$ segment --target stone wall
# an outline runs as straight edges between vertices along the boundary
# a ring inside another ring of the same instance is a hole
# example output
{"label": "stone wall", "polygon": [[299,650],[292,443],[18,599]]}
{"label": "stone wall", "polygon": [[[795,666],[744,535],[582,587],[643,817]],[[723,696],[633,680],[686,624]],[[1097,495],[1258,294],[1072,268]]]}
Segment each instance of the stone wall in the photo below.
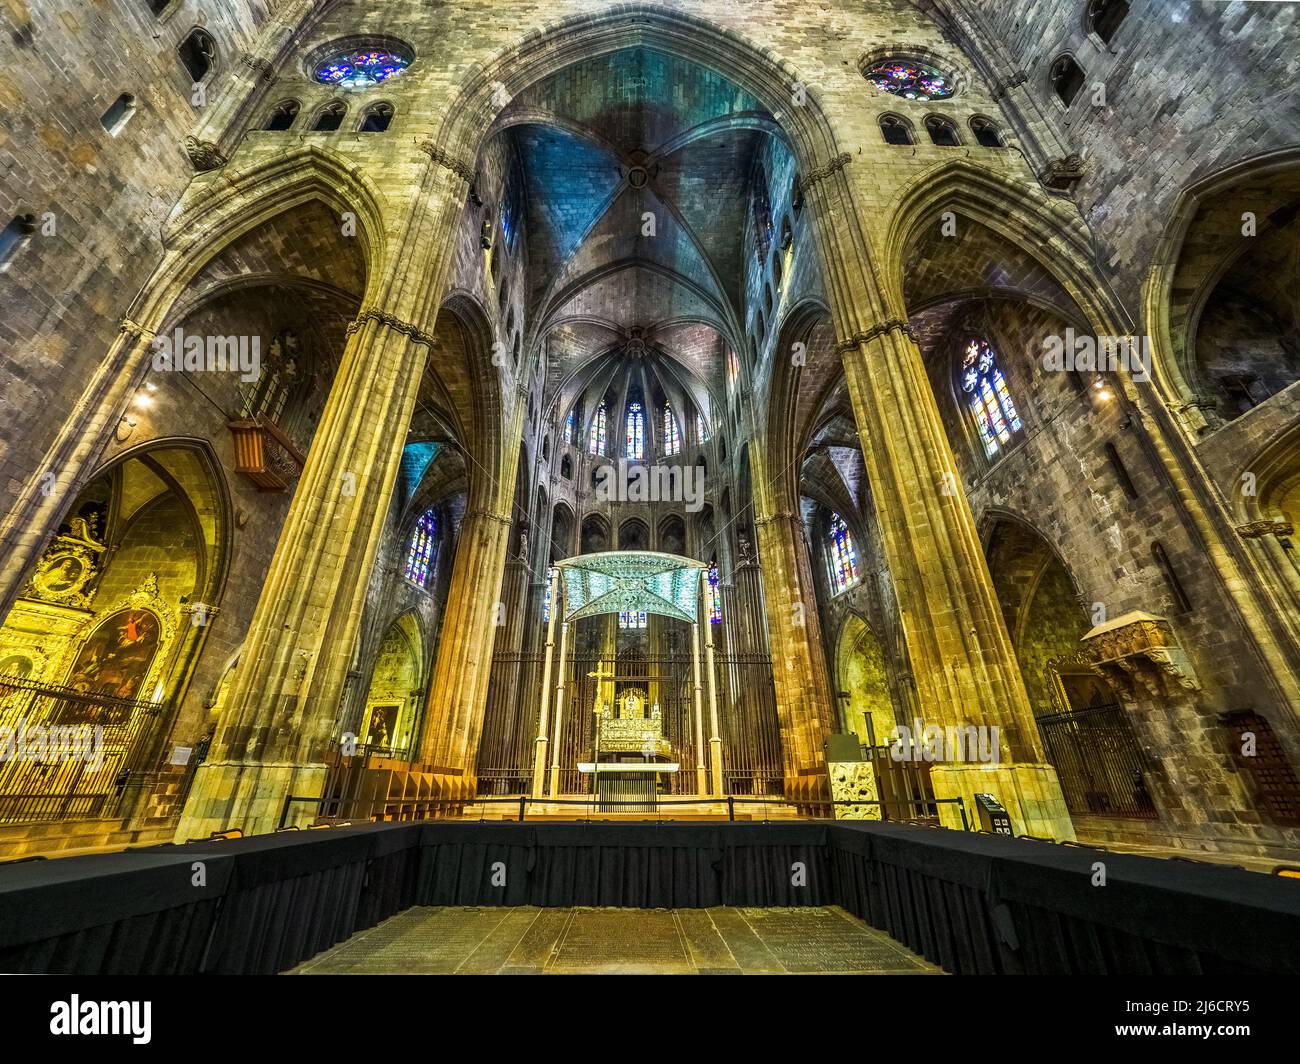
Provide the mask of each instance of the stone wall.
{"label": "stone wall", "polygon": [[[430,143],[481,68],[555,22],[612,6],[584,2],[317,4],[240,112],[225,165],[196,176],[181,144],[200,119],[174,49],[193,24],[203,23],[219,44],[210,101],[234,85],[245,49],[270,62],[270,42],[254,40],[268,5],[175,0],[156,21],[144,3],[115,2],[59,15],[11,0],[3,48],[14,56],[0,80],[0,154],[10,174],[0,189],[0,215],[53,212],[58,235],[33,235],[0,278],[9,312],[0,326],[0,504],[36,475],[53,433],[105,351],[160,256],[163,222],[220,197],[239,176],[300,151],[304,169],[328,159],[373,197],[379,231],[365,234],[370,252],[399,239],[428,198],[427,173],[471,168],[473,180],[453,232],[446,296],[461,299],[501,347],[495,380],[507,418],[476,428],[482,438],[505,432],[510,410],[524,409],[519,437],[505,440],[506,462],[520,468],[511,552],[526,521],[531,543],[518,609],[536,611],[555,504],[572,505],[575,547],[585,518],[597,513],[616,530],[632,517],[645,521],[654,547],[666,513],[686,519],[688,553],[718,559],[729,582],[738,546],[732,523],[751,511],[747,442],[787,444],[767,472],[776,477],[797,461],[819,506],[845,506],[863,545],[864,584],[837,601],[814,568],[827,661],[849,613],[866,615],[888,658],[895,709],[906,699],[907,673],[889,574],[856,441],[829,316],[804,313],[823,298],[830,240],[791,204],[799,168],[789,147],[771,140],[760,155],[774,231],[763,256],[750,208],[737,276],[739,377],[727,381],[727,340],[683,333],[677,355],[709,369],[711,438],[701,448],[683,409],[683,460],[707,459],[709,511],[694,517],[674,507],[594,504],[586,447],[561,444],[566,382],[546,376],[552,342],[538,338],[529,305],[553,278],[527,275],[527,229],[513,252],[502,245],[499,210],[517,166],[508,133],[493,137],[476,157],[447,157],[466,146]],[[1052,145],[1084,155],[1084,177],[1070,195],[1095,242],[1095,268],[1136,322],[1141,286],[1180,190],[1210,170],[1295,141],[1295,11],[1284,5],[1137,3],[1108,49],[1083,29],[1083,3],[877,0],[812,6],[787,0],[742,5],[680,1],[661,8],[709,19],[786,65],[793,109],[805,89],[824,115],[843,157],[815,162],[850,172],[861,217],[824,216],[829,228],[856,222],[884,299],[916,304],[888,310],[912,314],[972,510],[981,520],[1012,516],[1030,524],[1061,557],[1085,605],[1100,603],[1110,617],[1138,608],[1170,617],[1205,687],[1186,719],[1276,702],[1226,584],[1179,505],[1181,487],[1130,405],[1098,398],[1091,381],[1038,371],[1044,338],[1082,320],[1081,310],[1050,276],[1052,251],[973,239],[956,255],[913,258],[892,223],[903,200],[960,163],[1007,190],[1040,193],[1035,154]],[[300,422],[305,450],[346,341],[345,326],[364,301],[388,297],[365,254],[334,208],[313,202],[241,236],[197,269],[161,325],[271,337],[287,327],[311,339],[317,355]],[[258,493],[236,474],[226,422],[240,406],[231,380],[158,379],[155,408],[96,460],[100,466],[143,442],[181,435],[208,441],[224,473],[232,542],[222,604],[175,729],[189,740],[249,625],[289,500]],[[391,619],[415,607],[431,663],[467,490],[483,473],[473,453],[481,439],[462,439],[460,460],[469,471],[436,498],[418,492],[393,498],[353,649],[348,712],[354,715]],[[1026,428],[996,464],[985,460],[953,385],[952,343],[963,329],[982,329],[997,346]],[[360,96],[314,81],[308,63],[333,41],[394,38],[416,56],[403,76]],[[1295,390],[1282,388],[1267,404],[1199,442],[1208,473],[1224,491],[1255,452],[1292,426]],[[954,99],[924,103],[880,94],[860,77],[860,64],[893,51],[921,55],[953,75],[962,88]],[[434,591],[405,586],[400,569],[418,507],[439,501],[454,509]],[[1068,109],[1051,93],[1046,66],[1065,50],[1084,66],[1088,85]],[[436,416],[418,408],[419,435],[441,438],[469,392],[460,380]],[[115,138],[99,127],[99,116],[119,91],[135,93],[138,112]],[[888,112],[912,124],[918,144],[886,146],[878,122]],[[382,100],[396,112],[387,132],[358,132],[363,109]],[[975,144],[970,120],[990,116],[1005,132],[1004,150]],[[928,114],[951,119],[962,143],[939,147],[923,131]],[[290,99],[301,109],[291,130],[260,130],[273,106]],[[1151,551],[1160,542],[1192,606],[1183,609]],[[313,131],[320,108],[341,101],[348,110],[338,132]],[[416,246],[401,271],[425,270],[439,249]],[[839,308],[838,326],[867,327],[863,307]],[[792,384],[792,343],[807,338],[809,358]],[[433,377],[451,376],[449,350],[433,346]],[[442,332],[437,305],[413,327]],[[1131,499],[1106,445],[1121,459],[1137,495]],[[839,473],[803,465],[811,447]],[[621,411],[610,410],[610,439],[622,439]],[[139,79],[132,85],[105,82],[103,70]],[[1209,320],[1206,344],[1231,325]],[[526,85],[502,84],[502,104]],[[577,95],[622,87],[577,85]],[[789,219],[792,254],[781,248]]]}
{"label": "stone wall", "polygon": [[[112,0],[97,4],[59,5],[13,0],[0,8],[0,113],[0,225],[20,214],[35,214],[39,228],[0,274],[0,300],[5,308],[0,333],[0,509],[6,509],[19,481],[31,475],[59,423],[44,412],[70,410],[91,370],[110,345],[135,293],[145,284],[161,254],[160,227],[194,173],[181,144],[204,110],[194,105],[194,84],[175,50],[195,26],[204,26],[218,44],[215,66],[203,83],[207,105],[215,102],[235,77],[269,7],[263,0],[174,0],[156,18],[145,0]],[[115,137],[105,130],[99,119],[122,92],[135,96],[135,114]]]}

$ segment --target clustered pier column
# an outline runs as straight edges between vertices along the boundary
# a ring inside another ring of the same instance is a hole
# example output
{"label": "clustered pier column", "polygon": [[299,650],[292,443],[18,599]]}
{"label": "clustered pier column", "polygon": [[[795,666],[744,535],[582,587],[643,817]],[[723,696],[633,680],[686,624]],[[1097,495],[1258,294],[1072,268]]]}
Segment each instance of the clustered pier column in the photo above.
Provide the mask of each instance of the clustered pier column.
{"label": "clustered pier column", "polygon": [[831,730],[831,705],[830,688],[815,602],[809,602],[812,580],[801,518],[793,512],[773,512],[774,503],[763,485],[763,465],[755,464],[755,524],[771,640],[772,671],[781,733],[786,798],[795,803],[816,803],[830,798],[825,755],[825,741]]}
{"label": "clustered pier column", "polygon": [[[288,797],[318,798],[322,795],[352,650],[360,625],[368,582],[377,555],[429,350],[436,341],[421,325],[442,288],[451,260],[454,232],[462,215],[470,171],[433,152],[403,215],[374,223],[388,232],[366,232],[374,252],[366,303],[348,329],[348,339],[262,588],[209,757],[198,769],[177,829],[177,839],[205,836],[216,829],[239,828],[248,833],[272,831],[279,825]],[[317,814],[313,801],[288,806],[287,824],[306,822]]]}
{"label": "clustered pier column", "polygon": [[[969,505],[962,487],[918,346],[907,323],[891,319],[850,337],[839,344],[877,511],[882,538],[895,583],[903,628],[914,671],[923,726],[999,728],[998,762],[948,761],[932,765],[931,776],[936,798],[962,797],[972,818],[976,792],[993,793],[1009,811],[1016,831],[1061,840],[1075,837],[1055,770],[1047,764],[1024,684],[1003,620]],[[952,806],[941,806],[941,819],[946,826],[961,827],[960,816]]]}
{"label": "clustered pier column", "polygon": [[[264,583],[211,754],[198,770],[176,835],[180,839],[200,837],[218,829],[238,827],[249,833],[275,830],[287,795],[310,797],[322,794],[328,752],[369,575],[381,535],[430,339],[386,315],[362,313],[351,336]],[[291,810],[290,824],[316,812],[310,802]]]}

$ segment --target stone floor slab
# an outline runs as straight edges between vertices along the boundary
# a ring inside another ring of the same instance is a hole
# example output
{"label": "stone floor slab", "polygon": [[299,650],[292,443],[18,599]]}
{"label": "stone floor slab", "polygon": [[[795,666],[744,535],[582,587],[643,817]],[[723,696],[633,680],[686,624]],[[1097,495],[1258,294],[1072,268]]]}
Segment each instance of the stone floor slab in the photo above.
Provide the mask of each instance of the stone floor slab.
{"label": "stone floor slab", "polygon": [[609,908],[444,908],[411,908],[294,968],[290,974],[940,974],[940,970],[838,907],[763,909],[636,910]]}

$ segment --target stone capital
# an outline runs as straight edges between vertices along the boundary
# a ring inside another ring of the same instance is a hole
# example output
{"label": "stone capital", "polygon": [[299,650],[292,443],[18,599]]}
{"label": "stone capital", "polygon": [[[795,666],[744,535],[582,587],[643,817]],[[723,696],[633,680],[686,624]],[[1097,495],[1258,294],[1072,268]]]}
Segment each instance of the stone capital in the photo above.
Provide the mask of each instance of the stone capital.
{"label": "stone capital", "polygon": [[150,343],[156,335],[155,331],[148,328],[131,319],[124,317],[119,320],[119,331],[133,342],[137,342],[142,339]]}
{"label": "stone capital", "polygon": [[493,510],[481,507],[472,509],[468,510],[465,515],[466,520],[475,519],[479,519],[496,522],[497,524],[508,525],[512,522],[509,514],[501,514]]}
{"label": "stone capital", "polygon": [[916,333],[910,323],[901,319],[891,319],[876,324],[864,331],[856,333],[836,344],[837,351],[842,355],[893,331],[900,331],[915,344],[918,339]]}
{"label": "stone capital", "polygon": [[241,58],[241,63],[256,80],[271,82],[276,80],[273,71],[273,65],[268,59],[248,53],[244,53]]}
{"label": "stone capital", "polygon": [[1235,530],[1239,536],[1245,539],[1258,539],[1270,535],[1278,537],[1288,537],[1294,534],[1294,526],[1292,522],[1279,518],[1268,520],[1261,520],[1250,522],[1236,526]]}
{"label": "stone capital", "polygon": [[1029,75],[1023,70],[1016,68],[1004,83],[995,84],[991,91],[992,98],[999,102],[1007,95],[1008,91],[1026,83]]}
{"label": "stone capital", "polygon": [[852,157],[847,153],[841,153],[832,160],[823,166],[815,168],[799,178],[796,183],[795,194],[801,197],[811,188],[840,170],[852,161]]}
{"label": "stone capital", "polygon": [[434,346],[434,337],[415,326],[397,317],[370,306],[361,310],[355,319],[346,326],[346,333],[350,336],[363,326],[368,321],[373,321],[408,337],[415,342],[424,344],[430,348]]}

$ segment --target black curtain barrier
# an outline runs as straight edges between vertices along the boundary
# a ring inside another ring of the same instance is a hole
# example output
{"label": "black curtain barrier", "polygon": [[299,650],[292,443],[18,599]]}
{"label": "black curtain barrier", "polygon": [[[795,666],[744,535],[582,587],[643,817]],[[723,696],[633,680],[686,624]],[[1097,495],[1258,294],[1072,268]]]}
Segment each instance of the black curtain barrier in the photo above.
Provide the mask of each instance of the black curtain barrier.
{"label": "black curtain barrier", "polygon": [[[412,906],[615,906],[644,908],[839,905],[953,974],[1251,975],[1300,973],[1300,888],[1295,881],[1206,864],[1162,860],[1010,838],[886,824],[541,824],[428,822],[278,833],[248,839],[141,848],[119,853],[0,865],[0,971],[78,975],[276,974]],[[1097,863],[1104,864],[1105,886],[1096,884]]]}

